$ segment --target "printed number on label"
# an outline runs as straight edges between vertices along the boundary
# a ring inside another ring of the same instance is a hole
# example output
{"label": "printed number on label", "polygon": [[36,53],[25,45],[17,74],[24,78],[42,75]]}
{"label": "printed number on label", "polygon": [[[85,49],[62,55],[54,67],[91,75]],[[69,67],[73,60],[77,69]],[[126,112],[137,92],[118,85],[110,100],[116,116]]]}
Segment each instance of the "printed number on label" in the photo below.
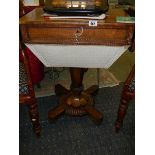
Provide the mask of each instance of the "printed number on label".
{"label": "printed number on label", "polygon": [[89,20],[89,26],[97,26],[97,20]]}

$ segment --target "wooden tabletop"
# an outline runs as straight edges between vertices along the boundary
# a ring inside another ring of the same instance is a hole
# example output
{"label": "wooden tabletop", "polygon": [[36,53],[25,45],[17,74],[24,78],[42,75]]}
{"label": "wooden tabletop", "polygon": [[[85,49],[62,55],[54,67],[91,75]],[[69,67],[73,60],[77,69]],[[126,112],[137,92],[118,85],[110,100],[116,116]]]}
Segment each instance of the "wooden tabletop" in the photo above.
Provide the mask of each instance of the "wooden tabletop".
{"label": "wooden tabletop", "polygon": [[[89,19],[45,19],[43,16],[43,14],[44,12],[42,8],[37,8],[35,9],[29,13],[22,17],[20,19],[19,23],[22,24],[36,24],[55,23],[55,24],[58,23],[58,24],[63,23],[67,24],[69,21],[69,24],[76,24],[80,23],[80,26],[83,22],[83,24],[87,24],[88,26],[88,23]],[[105,14],[107,15],[105,19],[102,20],[98,20],[98,24],[100,25],[111,24],[120,25],[120,23],[116,23],[116,16],[128,16],[126,12],[122,9],[118,8],[109,8],[109,11]],[[121,23],[121,25],[122,25],[126,23]],[[132,25],[134,24],[130,24],[128,25]]]}

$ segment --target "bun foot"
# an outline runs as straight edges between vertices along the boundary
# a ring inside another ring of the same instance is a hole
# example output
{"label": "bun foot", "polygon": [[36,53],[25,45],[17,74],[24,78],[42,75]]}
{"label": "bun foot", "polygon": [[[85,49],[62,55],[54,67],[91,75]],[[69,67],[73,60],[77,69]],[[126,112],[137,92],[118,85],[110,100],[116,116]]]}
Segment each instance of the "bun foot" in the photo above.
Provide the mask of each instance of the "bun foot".
{"label": "bun foot", "polygon": [[116,121],[115,126],[115,132],[119,132],[121,127],[121,123],[120,123]]}

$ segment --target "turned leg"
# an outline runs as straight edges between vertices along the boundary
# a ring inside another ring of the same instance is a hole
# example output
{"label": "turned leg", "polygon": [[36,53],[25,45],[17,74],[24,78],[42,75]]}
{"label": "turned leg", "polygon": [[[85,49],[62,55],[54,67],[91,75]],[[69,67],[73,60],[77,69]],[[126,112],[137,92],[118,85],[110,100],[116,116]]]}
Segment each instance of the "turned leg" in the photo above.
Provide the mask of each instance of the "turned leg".
{"label": "turned leg", "polygon": [[119,107],[117,117],[117,119],[115,123],[115,129],[117,133],[120,129],[123,123],[123,121],[127,111],[129,102],[131,98],[130,98],[125,92],[122,96]]}
{"label": "turned leg", "polygon": [[30,102],[32,103],[28,105],[30,118],[32,123],[33,129],[35,133],[38,137],[40,136],[41,128],[39,120],[39,114],[37,106],[36,99],[34,99]]}

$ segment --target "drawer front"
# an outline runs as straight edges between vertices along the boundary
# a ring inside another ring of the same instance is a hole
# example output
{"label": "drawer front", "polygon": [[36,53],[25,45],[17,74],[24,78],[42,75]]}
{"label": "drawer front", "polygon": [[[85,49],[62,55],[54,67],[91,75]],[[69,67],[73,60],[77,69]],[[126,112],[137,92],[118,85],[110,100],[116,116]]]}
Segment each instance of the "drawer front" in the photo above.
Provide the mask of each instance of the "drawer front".
{"label": "drawer front", "polygon": [[32,26],[27,27],[23,26],[22,28],[21,26],[22,37],[23,35],[24,42],[31,43],[47,43],[54,44],[81,44],[107,45],[126,45],[131,43],[132,34],[129,30],[128,27],[120,28],[85,28],[81,27],[73,28],[69,28],[41,27],[30,27]]}

